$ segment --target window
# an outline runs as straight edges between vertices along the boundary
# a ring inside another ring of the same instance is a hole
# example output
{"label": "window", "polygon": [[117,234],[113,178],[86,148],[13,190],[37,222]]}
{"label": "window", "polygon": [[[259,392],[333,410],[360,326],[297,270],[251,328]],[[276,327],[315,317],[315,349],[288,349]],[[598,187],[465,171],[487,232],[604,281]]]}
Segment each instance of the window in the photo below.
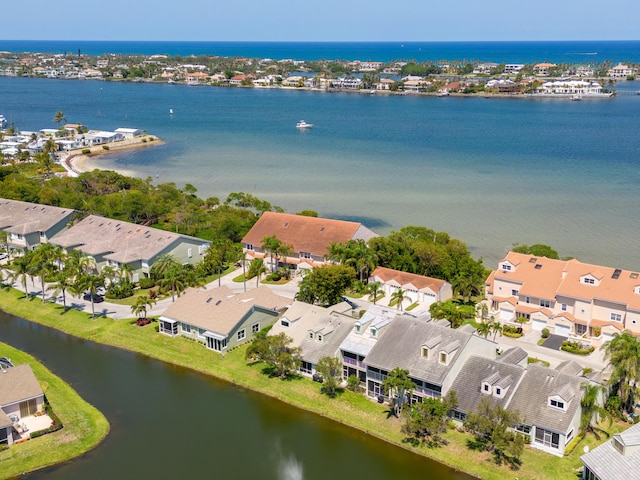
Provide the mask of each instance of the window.
{"label": "window", "polygon": [[239,341],[245,339],[246,335],[246,333],[245,329],[243,329],[237,332],[237,340]]}
{"label": "window", "polygon": [[187,256],[190,258],[192,258],[193,254],[192,253],[192,248],[189,248],[187,251]]}
{"label": "window", "polygon": [[307,374],[311,374],[312,372],[312,364],[303,360],[300,365],[300,371]]}
{"label": "window", "polygon": [[429,359],[430,350],[428,347],[424,347],[424,345],[421,349],[421,356],[426,359]]}
{"label": "window", "polygon": [[491,389],[491,386],[489,384],[485,383],[484,385],[483,383],[483,391],[489,393],[490,393]]}
{"label": "window", "polygon": [[496,387],[495,392],[496,395],[499,396],[501,395],[501,389],[500,387]]}
{"label": "window", "polygon": [[511,265],[505,263],[505,264],[502,265],[502,270],[508,271],[512,270],[512,269]]}
{"label": "window", "polygon": [[309,338],[312,339],[314,338],[314,333],[315,332],[311,331],[309,333]]}
{"label": "window", "polygon": [[511,295],[514,296],[518,296],[518,292],[519,294],[518,290],[512,289],[511,291]]}
{"label": "window", "polygon": [[576,323],[575,326],[575,331],[576,335],[582,335],[586,334],[587,328],[587,326],[583,324]]}
{"label": "window", "polygon": [[561,304],[561,310],[566,312],[567,310],[567,304],[563,304],[565,303]]}
{"label": "window", "polygon": [[309,259],[313,258],[310,252],[300,252],[299,256],[301,257],[299,258]]}
{"label": "window", "polygon": [[372,337],[376,337],[377,333],[377,329],[374,327],[372,327],[371,330],[371,335]]}
{"label": "window", "polygon": [[205,330],[200,328],[198,330],[198,336],[203,337],[204,337]]}
{"label": "window", "polygon": [[254,245],[252,244],[246,244],[246,249],[248,250],[252,250],[250,251],[254,250]]}
{"label": "window", "polygon": [[612,321],[621,322],[622,320],[622,315],[618,313],[612,313],[614,312],[610,313],[610,320]]}
{"label": "window", "polygon": [[317,340],[320,342],[322,342],[322,335],[318,334],[317,336]]}
{"label": "window", "polygon": [[181,328],[182,332],[186,333],[190,333],[191,331],[191,326],[187,324],[183,323],[181,323]]}
{"label": "window", "polygon": [[550,399],[550,404],[551,406],[557,408],[565,410],[564,409],[564,402],[552,399]]}
{"label": "window", "polygon": [[358,323],[356,323],[355,326],[355,332],[359,334],[360,332],[361,334],[361,325]]}
{"label": "window", "polygon": [[253,325],[252,325],[251,329],[253,334],[258,333],[260,329],[260,325],[261,324],[257,323]]}
{"label": "window", "polygon": [[542,307],[549,308],[550,306],[550,302],[549,300],[545,300],[541,299],[539,303],[540,306]]}
{"label": "window", "polygon": [[595,284],[595,280],[593,278],[585,277],[584,279],[584,283],[587,284],[593,285]]}
{"label": "window", "polygon": [[547,447],[558,449],[559,447],[559,434],[548,431],[537,427],[535,435],[535,442],[543,445]]}
{"label": "window", "polygon": [[528,435],[531,431],[531,426],[527,425],[518,425],[516,428],[517,431]]}
{"label": "window", "polygon": [[530,301],[530,297],[526,296],[528,297],[525,297],[525,303],[531,303]]}
{"label": "window", "polygon": [[289,327],[289,322],[287,320],[283,319],[282,318],[280,322],[281,326],[285,327]]}
{"label": "window", "polygon": [[447,364],[447,353],[445,352],[441,352],[439,358],[440,363],[445,364]]}

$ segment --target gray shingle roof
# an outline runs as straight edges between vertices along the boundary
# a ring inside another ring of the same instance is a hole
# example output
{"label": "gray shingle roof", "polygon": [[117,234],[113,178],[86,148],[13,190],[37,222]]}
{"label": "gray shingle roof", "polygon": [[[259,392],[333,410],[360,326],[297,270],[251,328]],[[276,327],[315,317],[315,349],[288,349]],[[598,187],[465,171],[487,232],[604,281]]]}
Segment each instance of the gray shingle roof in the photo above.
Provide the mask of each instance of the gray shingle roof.
{"label": "gray shingle roof", "polygon": [[[581,385],[586,379],[582,377],[570,376],[539,364],[529,364],[525,376],[508,406],[510,410],[519,412],[524,424],[535,425],[555,432],[566,433],[572,421],[577,409],[580,409]],[[566,411],[549,406],[549,397],[559,393],[572,399],[567,398]]]}
{"label": "gray shingle roof", "polygon": [[514,365],[518,365],[522,364],[524,367],[527,363],[528,353],[520,347],[512,347],[504,352],[503,354],[498,357],[498,361],[508,364]]}
{"label": "gray shingle roof", "polygon": [[43,394],[42,390],[29,364],[23,364],[15,367],[8,368],[0,372],[0,407],[36,397]]}
{"label": "gray shingle roof", "polygon": [[617,450],[613,445],[613,441],[620,441],[624,446],[633,445],[640,446],[640,423],[632,426],[624,432],[614,435],[614,437],[581,457],[582,462],[594,473],[602,480],[630,480],[637,477],[640,470],[640,448],[636,448],[624,455]]}
{"label": "gray shingle roof", "polygon": [[[398,317],[387,326],[385,334],[378,340],[364,360],[367,365],[389,371],[397,367],[408,370],[411,377],[429,382],[434,384],[441,385],[467,343],[472,336],[469,332],[462,332],[421,319]],[[448,350],[457,342],[457,350],[451,351],[449,360],[447,365],[440,363],[437,355],[431,355],[429,359],[422,357],[422,346],[431,339],[439,336],[442,340],[434,347],[437,351]]]}
{"label": "gray shingle roof", "polygon": [[25,235],[30,233],[45,232],[62,221],[66,222],[74,212],[73,209],[57,207],[13,200],[4,199],[0,199],[0,228],[8,232]]}
{"label": "gray shingle roof", "polygon": [[[514,393],[526,370],[520,366],[471,355],[464,365],[451,386],[451,390],[455,390],[458,404],[455,410],[468,414],[475,410],[483,397],[489,398],[495,404],[505,408]],[[505,389],[503,399],[492,394],[482,393],[482,385],[485,381],[494,386],[498,386]]]}

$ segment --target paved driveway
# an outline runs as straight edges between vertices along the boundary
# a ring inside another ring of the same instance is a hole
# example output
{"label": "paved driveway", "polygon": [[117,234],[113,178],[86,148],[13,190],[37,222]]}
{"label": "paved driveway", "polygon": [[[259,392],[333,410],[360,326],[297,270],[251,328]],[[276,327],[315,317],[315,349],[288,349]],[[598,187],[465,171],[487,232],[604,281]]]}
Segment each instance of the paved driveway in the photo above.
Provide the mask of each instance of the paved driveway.
{"label": "paved driveway", "polygon": [[560,350],[562,344],[566,339],[567,338],[559,335],[557,335],[551,334],[542,345],[544,347],[554,350]]}

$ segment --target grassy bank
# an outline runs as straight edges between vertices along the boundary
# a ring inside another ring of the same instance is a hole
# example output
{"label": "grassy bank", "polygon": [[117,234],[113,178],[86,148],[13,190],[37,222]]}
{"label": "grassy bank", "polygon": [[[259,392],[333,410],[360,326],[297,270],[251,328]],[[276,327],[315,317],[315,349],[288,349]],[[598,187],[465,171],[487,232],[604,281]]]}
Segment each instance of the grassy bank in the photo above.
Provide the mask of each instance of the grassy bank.
{"label": "grassy bank", "polygon": [[361,395],[346,391],[333,400],[319,393],[319,386],[306,378],[285,382],[262,375],[262,364],[247,365],[244,359],[245,346],[226,353],[224,358],[195,342],[182,338],[172,338],[156,333],[155,324],[138,328],[128,321],[117,321],[101,318],[90,320],[88,314],[75,311],[62,312],[62,307],[52,304],[41,305],[39,300],[29,301],[24,299],[24,294],[13,290],[0,291],[0,305],[2,309],[14,314],[63,331],[72,335],[144,354],[157,359],[205,373],[275,398],[350,426],[458,469],[489,480],[535,479],[576,480],[576,470],[580,465],[579,459],[585,444],[593,448],[597,442],[592,438],[583,441],[569,457],[557,458],[528,447],[522,457],[522,467],[516,472],[505,466],[496,466],[487,453],[470,451],[467,447],[468,435],[452,430],[445,435],[450,444],[443,448],[415,447],[403,442],[399,421],[394,418],[387,418],[387,407],[370,401]]}
{"label": "grassy bank", "polygon": [[103,414],[86,402],[65,382],[53,374],[29,355],[0,342],[0,355],[9,357],[15,365],[26,363],[30,364],[44,392],[54,411],[63,423],[64,428],[56,432],[39,437],[20,444],[13,445],[7,450],[0,452],[0,479],[13,478],[29,472],[64,462],[81,455],[97,446],[109,431],[109,425]]}

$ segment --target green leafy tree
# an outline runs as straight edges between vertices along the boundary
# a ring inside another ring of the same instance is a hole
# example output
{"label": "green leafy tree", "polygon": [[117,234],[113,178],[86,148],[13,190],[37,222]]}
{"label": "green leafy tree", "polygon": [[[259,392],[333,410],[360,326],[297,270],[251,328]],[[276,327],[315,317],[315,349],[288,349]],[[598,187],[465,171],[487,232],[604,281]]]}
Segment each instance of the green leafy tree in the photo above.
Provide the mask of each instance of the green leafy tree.
{"label": "green leafy tree", "polygon": [[56,112],[54,115],[53,120],[56,124],[60,124],[64,122],[66,122],[66,118],[62,111],[56,111]]}
{"label": "green leafy tree", "polygon": [[342,363],[339,358],[328,356],[324,356],[317,362],[316,369],[323,379],[323,383],[320,391],[325,394],[330,398],[334,398],[336,395],[342,372]]}
{"label": "green leafy tree", "polygon": [[160,287],[165,291],[171,291],[172,301],[173,303],[177,294],[178,298],[185,289],[187,284],[185,276],[185,271],[182,265],[175,265],[164,272],[163,276],[158,283]]}
{"label": "green leafy tree", "polygon": [[527,254],[539,257],[545,257],[553,259],[559,259],[558,252],[551,247],[547,245],[541,244],[535,244],[530,246],[526,245],[520,245],[514,246],[513,251],[519,253]]}
{"label": "green leafy tree", "polygon": [[272,375],[285,378],[298,369],[301,361],[301,348],[289,346],[294,341],[283,332],[276,335],[269,336],[264,332],[259,332],[254,338],[254,340],[247,350],[245,356],[249,360],[263,362],[270,366]]}
{"label": "green leafy tree", "polygon": [[415,384],[410,380],[408,370],[397,367],[388,373],[386,378],[382,384],[383,389],[388,395],[392,399],[392,403],[396,417],[401,414],[405,404],[409,403],[412,393],[415,388]]}
{"label": "green leafy tree", "polygon": [[405,410],[404,418],[404,422],[401,428],[402,433],[415,443],[419,442],[426,444],[431,447],[446,445],[447,441],[442,435],[447,431],[450,420],[447,413],[457,405],[456,392],[451,390],[444,399],[430,398],[425,398],[423,401],[412,404],[410,408]]}
{"label": "green leafy tree", "polygon": [[637,395],[637,387],[640,380],[640,342],[628,331],[624,331],[620,334],[614,334],[613,339],[605,343],[603,347],[605,353],[604,358],[608,361],[611,368],[611,375],[609,380],[609,384],[620,399],[624,408],[629,412],[632,411]]}
{"label": "green leafy tree", "polygon": [[482,398],[476,410],[470,414],[464,424],[466,429],[472,432],[478,442],[483,446],[485,450],[493,454],[494,461],[498,464],[507,463],[513,468],[517,468],[520,464],[520,457],[524,449],[524,440],[521,435],[512,431],[521,421],[518,413],[510,411],[492,403],[488,398]]}
{"label": "green leafy tree", "polygon": [[486,339],[488,336],[492,331],[492,325],[490,322],[486,321],[482,321],[477,324],[476,331],[478,335],[482,336]]}
{"label": "green leafy tree", "polygon": [[355,272],[352,267],[341,265],[326,265],[314,269],[303,279],[300,285],[299,291],[295,298],[306,303],[328,306],[334,305],[342,301],[342,297],[347,290],[353,283],[355,276]]}

